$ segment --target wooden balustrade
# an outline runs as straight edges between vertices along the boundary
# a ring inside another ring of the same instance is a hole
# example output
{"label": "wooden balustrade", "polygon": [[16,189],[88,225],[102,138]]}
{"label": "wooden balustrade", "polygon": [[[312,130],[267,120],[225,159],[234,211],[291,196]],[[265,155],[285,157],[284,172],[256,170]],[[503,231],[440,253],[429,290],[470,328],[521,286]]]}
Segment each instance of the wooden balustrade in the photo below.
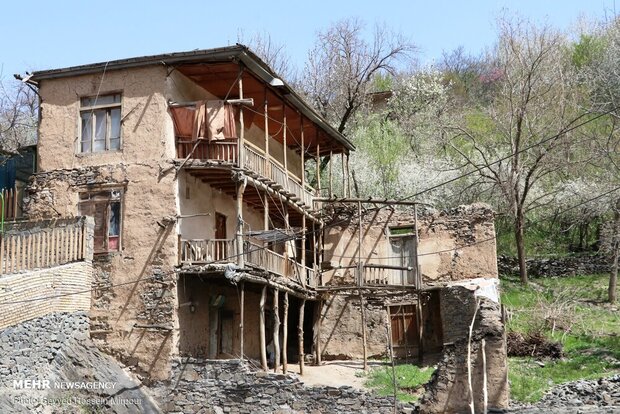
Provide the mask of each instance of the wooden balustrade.
{"label": "wooden balustrade", "polygon": [[237,139],[226,139],[222,140],[214,140],[210,141],[206,140],[191,141],[177,140],[177,158],[184,159],[189,156],[190,159],[213,160],[225,162],[233,164],[237,162],[238,154],[237,143]]}
{"label": "wooden balustrade", "polygon": [[181,263],[196,264],[202,264],[220,262],[233,262],[235,254],[235,245],[234,240],[217,239],[205,240],[181,240],[181,255],[180,259]]}
{"label": "wooden balustrade", "polygon": [[[289,258],[287,264],[287,259],[282,255],[255,243],[249,242],[244,242],[244,253],[246,265],[257,267],[283,277],[288,277],[298,282],[312,287],[316,286],[316,278],[313,269],[306,267]],[[200,239],[202,240],[181,240],[180,253],[180,262],[184,264],[204,264],[220,262],[220,263],[235,262],[236,250],[236,245],[235,240]]]}
{"label": "wooden balustrade", "polygon": [[84,247],[84,225],[50,228],[16,234],[5,234],[0,237],[0,274],[7,274],[40,268],[45,268],[83,260],[85,256]]}
{"label": "wooden balustrade", "polygon": [[405,267],[385,265],[367,264],[363,266],[363,284],[368,285],[405,286],[416,284],[415,283],[415,270]]}

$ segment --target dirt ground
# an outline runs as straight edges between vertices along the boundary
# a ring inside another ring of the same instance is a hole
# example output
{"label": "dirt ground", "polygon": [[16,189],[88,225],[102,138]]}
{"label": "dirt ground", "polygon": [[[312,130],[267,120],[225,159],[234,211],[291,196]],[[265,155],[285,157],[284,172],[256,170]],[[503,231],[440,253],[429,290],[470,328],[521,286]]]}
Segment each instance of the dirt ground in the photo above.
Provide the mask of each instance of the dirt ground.
{"label": "dirt ground", "polygon": [[[304,365],[304,375],[299,377],[302,382],[309,386],[330,386],[337,387],[346,385],[359,389],[366,390],[364,383],[366,379],[363,374],[363,361],[353,360],[337,360],[333,361],[326,361],[320,366]],[[299,365],[288,365],[289,372],[299,374]],[[369,368],[381,365],[381,362],[368,361]]]}

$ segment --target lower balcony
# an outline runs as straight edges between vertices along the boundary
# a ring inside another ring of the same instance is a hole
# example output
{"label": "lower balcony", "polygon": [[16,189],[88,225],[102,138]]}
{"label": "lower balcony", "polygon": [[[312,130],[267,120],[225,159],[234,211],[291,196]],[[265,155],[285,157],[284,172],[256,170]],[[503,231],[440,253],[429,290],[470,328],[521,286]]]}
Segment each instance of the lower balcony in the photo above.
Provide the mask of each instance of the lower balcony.
{"label": "lower balcony", "polygon": [[[292,259],[253,242],[245,241],[243,254],[246,266],[262,270],[297,281],[301,285],[313,287],[317,286],[316,274],[314,270]],[[200,265],[220,263],[235,263],[237,256],[236,240],[232,239],[194,239],[194,240],[180,240],[180,264],[191,265]]]}

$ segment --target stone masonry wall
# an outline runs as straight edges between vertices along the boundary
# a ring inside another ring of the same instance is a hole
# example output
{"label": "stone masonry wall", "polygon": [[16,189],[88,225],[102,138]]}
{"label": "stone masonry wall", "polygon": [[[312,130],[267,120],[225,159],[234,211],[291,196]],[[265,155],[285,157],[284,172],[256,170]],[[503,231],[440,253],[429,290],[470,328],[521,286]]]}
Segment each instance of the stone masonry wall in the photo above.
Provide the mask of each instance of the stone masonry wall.
{"label": "stone masonry wall", "polygon": [[[337,413],[341,414],[356,413],[379,414],[392,412],[394,405],[392,398],[378,396],[346,386],[340,387],[306,387],[294,376],[251,371],[246,362],[238,360],[203,360],[189,358],[173,361],[172,377],[169,382],[160,382],[151,388],[155,393],[162,409],[168,413],[175,414],[198,412],[206,414],[239,413],[256,414],[279,413],[295,414],[310,413]],[[412,405],[398,403],[398,413],[411,413],[415,409]]]}

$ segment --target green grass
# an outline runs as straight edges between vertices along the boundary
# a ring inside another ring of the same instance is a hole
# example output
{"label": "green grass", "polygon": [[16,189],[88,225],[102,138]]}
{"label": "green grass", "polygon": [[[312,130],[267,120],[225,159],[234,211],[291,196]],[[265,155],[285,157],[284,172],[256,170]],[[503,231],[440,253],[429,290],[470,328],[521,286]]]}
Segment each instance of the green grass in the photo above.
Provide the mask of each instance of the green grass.
{"label": "green grass", "polygon": [[511,397],[516,400],[527,402],[534,402],[540,399],[545,392],[554,385],[579,379],[594,379],[620,372],[620,316],[617,308],[605,303],[608,275],[588,275],[562,278],[535,279],[529,287],[522,287],[515,278],[502,280],[502,300],[508,312],[507,330],[525,333],[542,333],[552,340],[562,342],[565,357],[556,361],[543,361],[543,367],[530,358],[509,358],[509,377],[511,385]]}
{"label": "green grass", "polygon": [[[422,385],[429,381],[434,370],[432,367],[425,367],[421,368],[415,365],[407,364],[397,364],[395,369],[397,384],[397,398],[403,402],[410,402],[418,400],[418,394],[417,392]],[[371,369],[368,373],[365,385],[383,396],[392,396],[394,392],[393,384],[392,369],[391,365],[387,365]]]}

